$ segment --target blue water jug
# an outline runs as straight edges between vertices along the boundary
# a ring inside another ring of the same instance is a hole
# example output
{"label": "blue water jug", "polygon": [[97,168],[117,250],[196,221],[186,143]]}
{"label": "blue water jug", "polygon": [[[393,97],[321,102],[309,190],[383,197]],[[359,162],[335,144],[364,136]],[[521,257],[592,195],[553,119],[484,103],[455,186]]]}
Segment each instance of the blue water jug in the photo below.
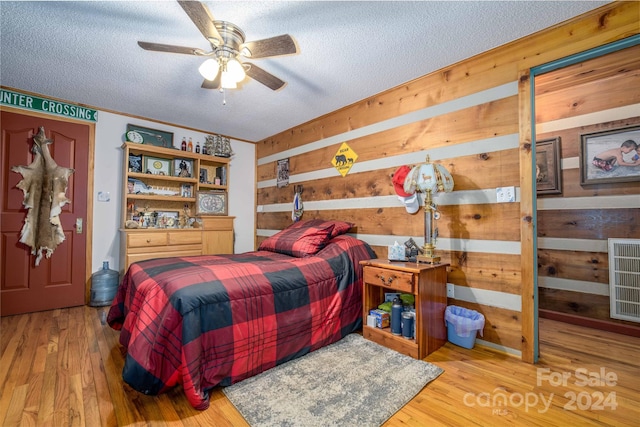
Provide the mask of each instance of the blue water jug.
{"label": "blue water jug", "polygon": [[92,285],[90,295],[91,295],[90,306],[98,307],[111,305],[116,293],[118,286],[118,281],[119,275],[117,271],[109,269],[109,262],[106,260],[103,264],[103,269],[93,274],[91,280]]}
{"label": "blue water jug", "polygon": [[403,304],[400,298],[396,297],[392,302],[391,313],[391,333],[394,335],[401,335],[402,331],[402,320]]}

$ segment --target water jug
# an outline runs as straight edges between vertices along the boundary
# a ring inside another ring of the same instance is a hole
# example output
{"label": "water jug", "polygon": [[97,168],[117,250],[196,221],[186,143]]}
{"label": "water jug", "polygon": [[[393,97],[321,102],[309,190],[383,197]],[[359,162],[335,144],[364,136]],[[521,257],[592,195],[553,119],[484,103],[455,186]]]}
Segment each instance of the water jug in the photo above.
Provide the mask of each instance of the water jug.
{"label": "water jug", "polygon": [[404,311],[402,314],[402,337],[409,339],[414,339],[414,313],[409,311]]}
{"label": "water jug", "polygon": [[402,319],[403,305],[402,300],[397,296],[393,301],[391,309],[391,333],[394,335],[401,335],[402,331]]}
{"label": "water jug", "polygon": [[103,264],[103,269],[93,274],[91,280],[91,289],[90,296],[91,294],[90,306],[98,307],[110,305],[115,296],[118,286],[118,272],[109,269],[109,262],[105,261]]}

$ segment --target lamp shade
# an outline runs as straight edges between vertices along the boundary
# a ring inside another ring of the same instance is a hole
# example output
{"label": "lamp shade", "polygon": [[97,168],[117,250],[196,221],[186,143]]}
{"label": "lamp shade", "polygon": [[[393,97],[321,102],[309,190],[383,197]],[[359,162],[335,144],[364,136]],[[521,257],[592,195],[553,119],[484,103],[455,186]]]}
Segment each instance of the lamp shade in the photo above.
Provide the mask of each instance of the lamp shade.
{"label": "lamp shade", "polygon": [[246,74],[244,69],[241,63],[232,57],[229,61],[228,59],[226,72],[230,74],[230,78],[236,82],[240,82],[245,78]]}
{"label": "lamp shade", "polygon": [[449,192],[453,191],[454,182],[452,176],[446,168],[439,164],[427,163],[419,166],[416,182],[417,189],[422,192],[430,191],[435,194],[441,192]]}
{"label": "lamp shade", "polygon": [[205,60],[198,69],[200,73],[206,80],[213,81],[218,74],[220,66],[217,60],[210,58]]}
{"label": "lamp shade", "polygon": [[229,72],[225,71],[222,72],[220,83],[221,81],[221,87],[225,89],[233,89],[237,88],[237,83],[236,81]]}

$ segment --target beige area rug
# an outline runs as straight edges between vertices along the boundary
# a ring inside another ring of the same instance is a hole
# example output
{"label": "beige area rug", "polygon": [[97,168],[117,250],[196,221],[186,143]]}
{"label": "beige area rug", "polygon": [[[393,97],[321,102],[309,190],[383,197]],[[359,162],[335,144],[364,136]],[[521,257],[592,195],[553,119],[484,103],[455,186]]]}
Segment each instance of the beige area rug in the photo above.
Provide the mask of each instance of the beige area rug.
{"label": "beige area rug", "polygon": [[298,426],[302,427],[321,426],[379,426],[418,394],[428,383],[436,378],[444,371],[440,368],[425,361],[419,361],[365,339],[360,334],[351,334],[340,341],[224,389],[226,395],[251,426]]}

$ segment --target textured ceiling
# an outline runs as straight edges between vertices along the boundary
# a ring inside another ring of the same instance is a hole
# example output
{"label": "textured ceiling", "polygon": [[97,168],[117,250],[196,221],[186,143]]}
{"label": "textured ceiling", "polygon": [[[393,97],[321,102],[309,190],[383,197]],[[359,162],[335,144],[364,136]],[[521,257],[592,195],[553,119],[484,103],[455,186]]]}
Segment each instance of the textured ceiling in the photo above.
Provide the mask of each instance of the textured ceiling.
{"label": "textured ceiling", "polygon": [[226,91],[226,106],[220,91],[200,89],[202,81],[197,69],[204,59],[195,56],[145,51],[137,45],[137,40],[209,49],[209,44],[175,1],[106,1],[58,2],[0,1],[1,24],[0,85],[107,110],[129,114],[251,141],[257,141],[479,53],[522,37],[608,3],[604,1],[365,1],[343,2],[313,1],[204,1],[215,19],[230,21],[244,30],[248,42],[287,33],[292,35],[299,47],[299,54],[250,61],[289,83],[277,93],[250,79],[240,89]]}

